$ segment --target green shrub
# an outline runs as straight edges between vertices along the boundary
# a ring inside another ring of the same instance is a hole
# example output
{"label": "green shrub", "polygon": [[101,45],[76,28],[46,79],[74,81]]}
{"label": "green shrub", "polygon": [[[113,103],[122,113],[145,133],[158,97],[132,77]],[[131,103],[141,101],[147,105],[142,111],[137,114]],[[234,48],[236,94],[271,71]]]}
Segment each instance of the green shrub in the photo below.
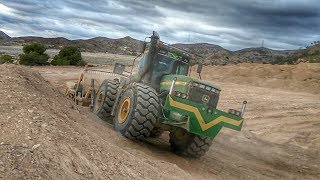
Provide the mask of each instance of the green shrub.
{"label": "green shrub", "polygon": [[14,61],[12,57],[12,56],[4,54],[0,56],[0,64],[7,63],[12,63]]}
{"label": "green shrub", "polygon": [[81,53],[81,52],[77,47],[71,46],[67,46],[60,50],[59,54],[55,56],[53,60],[51,62],[52,65],[67,65],[82,66],[86,64],[86,62],[82,60]]}
{"label": "green shrub", "polygon": [[53,60],[51,61],[51,65],[57,66],[60,65],[70,65],[70,61],[67,60],[67,58],[58,58],[58,56],[55,56]]}
{"label": "green shrub", "polygon": [[23,65],[29,65],[33,66],[38,65],[49,65],[48,58],[49,60],[49,56],[46,54],[40,54],[36,52],[29,52],[31,53],[24,54],[20,54],[20,59],[19,63]]}
{"label": "green shrub", "polygon": [[80,60],[82,61],[78,62],[78,66],[83,66],[87,65],[87,61],[86,63],[84,60]]}
{"label": "green shrub", "polygon": [[19,55],[20,59],[19,63],[25,65],[32,65],[30,66],[39,65],[49,65],[48,58],[49,60],[49,56],[45,53],[44,52],[46,51],[46,47],[43,45],[39,43],[33,43],[24,46],[23,49],[24,54],[21,54]]}
{"label": "green shrub", "polygon": [[44,54],[45,50],[46,52],[46,48],[43,44],[37,43],[34,43],[26,45],[23,47],[23,52],[26,54],[33,52],[36,52],[40,54]]}

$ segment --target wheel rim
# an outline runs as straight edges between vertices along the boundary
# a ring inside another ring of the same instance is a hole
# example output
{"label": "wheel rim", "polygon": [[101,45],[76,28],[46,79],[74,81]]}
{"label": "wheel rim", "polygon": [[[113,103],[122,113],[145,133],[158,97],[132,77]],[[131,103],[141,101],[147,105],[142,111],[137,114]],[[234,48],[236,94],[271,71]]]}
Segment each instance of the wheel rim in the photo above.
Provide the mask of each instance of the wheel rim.
{"label": "wheel rim", "polygon": [[97,96],[95,103],[96,105],[94,110],[97,111],[99,110],[103,103],[105,98],[105,94],[102,90]]}
{"label": "wheel rim", "polygon": [[118,117],[118,122],[121,124],[123,124],[126,120],[129,114],[130,104],[131,106],[131,101],[130,97],[127,97],[122,103],[119,110]]}

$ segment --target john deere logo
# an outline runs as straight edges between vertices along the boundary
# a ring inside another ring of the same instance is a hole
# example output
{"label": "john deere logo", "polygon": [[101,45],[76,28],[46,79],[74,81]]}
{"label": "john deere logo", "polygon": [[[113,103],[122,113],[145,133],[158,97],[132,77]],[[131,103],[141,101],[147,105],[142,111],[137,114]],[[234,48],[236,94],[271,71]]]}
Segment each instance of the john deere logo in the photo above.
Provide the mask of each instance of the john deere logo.
{"label": "john deere logo", "polygon": [[202,97],[202,101],[206,104],[209,102],[210,98],[208,95],[203,95]]}

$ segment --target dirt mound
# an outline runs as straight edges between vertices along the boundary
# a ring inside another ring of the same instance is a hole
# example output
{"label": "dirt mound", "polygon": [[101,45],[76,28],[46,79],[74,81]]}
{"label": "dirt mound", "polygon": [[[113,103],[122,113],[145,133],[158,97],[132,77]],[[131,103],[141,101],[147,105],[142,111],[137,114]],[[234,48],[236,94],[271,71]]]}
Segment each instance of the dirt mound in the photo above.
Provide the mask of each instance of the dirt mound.
{"label": "dirt mound", "polygon": [[[167,132],[161,138],[142,143],[132,142],[114,132],[112,126],[98,119],[86,109],[74,106],[72,102],[59,93],[56,89],[63,91],[62,85],[67,81],[78,79],[81,68],[69,67],[39,67],[27,68],[11,65],[0,65],[0,179],[33,179],[40,177],[47,179],[133,179],[162,179],[166,178],[175,179],[320,179],[320,126],[319,122],[320,106],[320,99],[319,94],[312,94],[308,86],[302,88],[300,83],[305,81],[298,76],[304,75],[317,79],[319,73],[317,65],[280,66],[243,64],[238,66],[210,67],[205,67],[203,76],[216,84],[220,84],[222,88],[218,107],[225,110],[229,108],[240,108],[240,103],[245,99],[249,101],[245,115],[245,123],[241,132],[223,129],[214,140],[212,146],[206,155],[200,159],[189,159],[178,156],[171,152]],[[41,77],[34,71],[39,71],[44,78],[50,82],[52,86]],[[289,89],[294,89],[301,92],[294,92]],[[278,69],[284,67],[284,72]],[[288,82],[292,85],[287,86]]]}
{"label": "dirt mound", "polygon": [[133,142],[124,140],[121,136],[114,132],[103,123],[91,116],[87,109],[78,109],[81,107],[76,107],[50,84],[41,77],[39,73],[36,73],[26,67],[11,65],[0,65],[0,130],[0,179],[34,179],[38,178],[53,179],[111,179],[174,179],[191,178],[188,174],[173,164],[158,160],[146,154],[134,155],[130,153],[130,149],[126,150],[110,142],[121,138],[121,145],[131,144]]}
{"label": "dirt mound", "polygon": [[320,64],[316,63],[303,63],[296,65],[278,65],[256,64],[247,64],[242,64],[237,65],[217,66],[206,66],[203,71],[204,80],[205,79],[215,82],[233,82],[231,83],[250,85],[262,87],[283,89],[292,91],[301,92],[307,92],[316,94],[320,94]]}

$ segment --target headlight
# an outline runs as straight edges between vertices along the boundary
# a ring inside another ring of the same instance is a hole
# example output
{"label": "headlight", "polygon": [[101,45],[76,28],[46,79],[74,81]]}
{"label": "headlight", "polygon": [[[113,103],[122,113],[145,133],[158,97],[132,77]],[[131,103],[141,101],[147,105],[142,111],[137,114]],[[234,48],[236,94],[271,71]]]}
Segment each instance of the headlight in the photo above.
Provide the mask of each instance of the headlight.
{"label": "headlight", "polygon": [[210,86],[206,86],[206,90],[211,91],[212,88]]}
{"label": "headlight", "polygon": [[186,99],[187,97],[187,95],[186,94],[182,94],[181,97],[182,98]]}
{"label": "headlight", "polygon": [[205,85],[201,84],[198,86],[203,89],[205,89]]}
{"label": "headlight", "polygon": [[193,84],[192,85],[196,87],[199,86],[199,83],[193,82]]}
{"label": "headlight", "polygon": [[238,116],[241,116],[241,112],[233,109],[229,109],[228,113],[231,114]]}
{"label": "headlight", "polygon": [[187,94],[186,94],[176,91],[175,94],[175,96],[186,99],[187,98]]}
{"label": "headlight", "polygon": [[220,91],[214,88],[212,88],[211,91],[217,94],[219,94]]}

